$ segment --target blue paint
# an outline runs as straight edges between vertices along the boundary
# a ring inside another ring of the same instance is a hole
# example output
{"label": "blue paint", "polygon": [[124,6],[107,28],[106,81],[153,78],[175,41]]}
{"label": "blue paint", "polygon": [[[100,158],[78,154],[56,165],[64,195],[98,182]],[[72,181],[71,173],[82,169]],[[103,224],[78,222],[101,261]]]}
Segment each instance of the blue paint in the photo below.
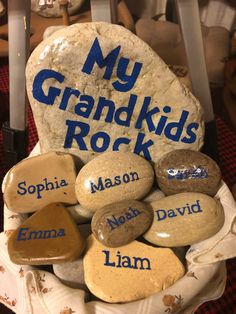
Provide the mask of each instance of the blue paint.
{"label": "blue paint", "polygon": [[36,240],[40,240],[56,238],[66,236],[65,231],[63,228],[47,230],[29,230],[29,228],[19,228],[19,231],[17,236],[17,240],[19,241]]}
{"label": "blue paint", "polygon": [[133,220],[131,219],[135,218],[141,214],[142,212],[137,209],[132,209],[134,208],[129,207],[128,211],[122,215],[117,217],[114,215],[112,215],[112,217],[106,219],[107,223],[109,226],[111,230],[111,231],[122,225],[128,221]]}

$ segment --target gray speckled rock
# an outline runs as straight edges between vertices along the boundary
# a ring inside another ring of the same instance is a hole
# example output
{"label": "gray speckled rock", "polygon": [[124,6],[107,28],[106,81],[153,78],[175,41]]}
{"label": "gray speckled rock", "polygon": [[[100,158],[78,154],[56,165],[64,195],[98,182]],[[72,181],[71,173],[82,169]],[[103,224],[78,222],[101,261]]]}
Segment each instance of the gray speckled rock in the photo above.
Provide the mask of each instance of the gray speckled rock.
{"label": "gray speckled rock", "polygon": [[[39,0],[31,0],[31,10],[39,14],[40,15],[47,17],[58,17],[62,16],[62,11],[61,13],[59,2],[58,0],[53,2],[53,7],[49,7],[42,9],[40,9],[39,4],[38,6]],[[69,15],[72,15],[76,13],[81,6],[83,4],[84,0],[70,0],[70,5],[68,9]]]}
{"label": "gray speckled rock", "polygon": [[[201,106],[194,96],[184,87],[166,65],[147,44],[125,28],[117,25],[100,22],[94,23],[78,23],[56,32],[38,45],[29,58],[26,71],[28,96],[32,107],[37,128],[42,152],[53,150],[67,151],[79,157],[86,163],[102,152],[117,150],[134,152],[155,162],[164,154],[174,149],[181,148],[199,150],[203,143],[204,124]],[[109,66],[105,63],[109,61]],[[106,56],[110,57],[103,60]]]}
{"label": "gray speckled rock", "polygon": [[92,219],[91,228],[92,226],[92,231],[97,240],[98,240],[106,246],[109,247],[117,247],[122,246],[131,242],[144,233],[149,228],[151,224],[153,219],[153,215],[152,210],[147,204],[132,200],[128,200],[110,204],[96,211]]}
{"label": "gray speckled rock", "polygon": [[158,184],[162,191],[167,195],[175,194],[183,192],[197,192],[207,194],[213,196],[216,194],[219,188],[221,180],[221,174],[220,169],[216,162],[208,156],[202,153],[188,150],[181,149],[179,150],[175,150],[164,155],[155,165],[155,171]]}

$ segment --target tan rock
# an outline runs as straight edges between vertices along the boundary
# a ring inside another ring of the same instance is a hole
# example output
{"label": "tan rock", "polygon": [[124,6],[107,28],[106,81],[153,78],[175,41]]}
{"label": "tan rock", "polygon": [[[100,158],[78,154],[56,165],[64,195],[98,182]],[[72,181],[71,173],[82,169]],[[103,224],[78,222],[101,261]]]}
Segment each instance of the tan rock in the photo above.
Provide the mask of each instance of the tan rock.
{"label": "tan rock", "polygon": [[51,204],[35,213],[29,218],[17,229],[13,232],[8,241],[8,250],[10,259],[14,263],[22,265],[26,264],[31,265],[41,265],[72,261],[79,257],[83,252],[85,245],[84,239],[82,238],[76,225],[64,207],[60,204]]}
{"label": "tan rock", "polygon": [[4,201],[9,210],[21,213],[34,212],[52,203],[59,202],[69,204],[73,204],[77,203],[74,187],[77,174],[73,158],[70,154],[67,154],[55,152],[50,152],[48,153],[26,159],[20,162],[9,171],[6,181],[4,193]]}
{"label": "tan rock", "polygon": [[181,148],[199,150],[203,143],[204,130],[204,124],[201,106],[194,96],[184,87],[166,65],[149,46],[125,28],[117,25],[101,22],[75,24],[56,32],[44,41],[34,50],[29,59],[26,70],[28,95],[34,114],[42,152],[47,152],[51,150],[69,151],[74,155],[79,156],[85,164],[102,152],[117,150],[133,152],[155,162],[164,154],[174,149]]}
{"label": "tan rock", "polygon": [[144,238],[150,242],[160,246],[173,247],[190,245],[201,241],[211,237],[219,231],[223,225],[224,221],[224,212],[220,201],[207,195],[200,193],[194,193],[188,192],[186,193],[181,193],[166,197],[152,203],[151,204],[154,214],[154,219],[152,225],[148,231],[144,234]]}
{"label": "tan rock", "polygon": [[122,246],[131,242],[143,234],[150,226],[153,220],[153,213],[151,208],[147,204],[140,202],[132,200],[128,200],[110,204],[97,210],[94,215],[92,219],[91,225],[92,231],[97,240],[107,247],[117,247]]}
{"label": "tan rock", "polygon": [[154,172],[150,163],[143,158],[133,153],[113,152],[108,152],[101,155],[91,161],[81,169],[76,179],[75,189],[77,198],[82,207],[91,211],[94,211],[108,204],[120,201],[133,199],[135,200],[140,199],[146,195],[150,190],[152,186],[154,178]]}
{"label": "tan rock", "polygon": [[110,303],[135,301],[149,296],[162,290],[167,288],[173,284],[184,275],[184,267],[171,250],[166,248],[155,248],[136,241],[124,246],[117,248],[109,248],[103,245],[92,236],[89,236],[87,248],[84,258],[84,272],[86,285],[93,294],[103,300]]}

